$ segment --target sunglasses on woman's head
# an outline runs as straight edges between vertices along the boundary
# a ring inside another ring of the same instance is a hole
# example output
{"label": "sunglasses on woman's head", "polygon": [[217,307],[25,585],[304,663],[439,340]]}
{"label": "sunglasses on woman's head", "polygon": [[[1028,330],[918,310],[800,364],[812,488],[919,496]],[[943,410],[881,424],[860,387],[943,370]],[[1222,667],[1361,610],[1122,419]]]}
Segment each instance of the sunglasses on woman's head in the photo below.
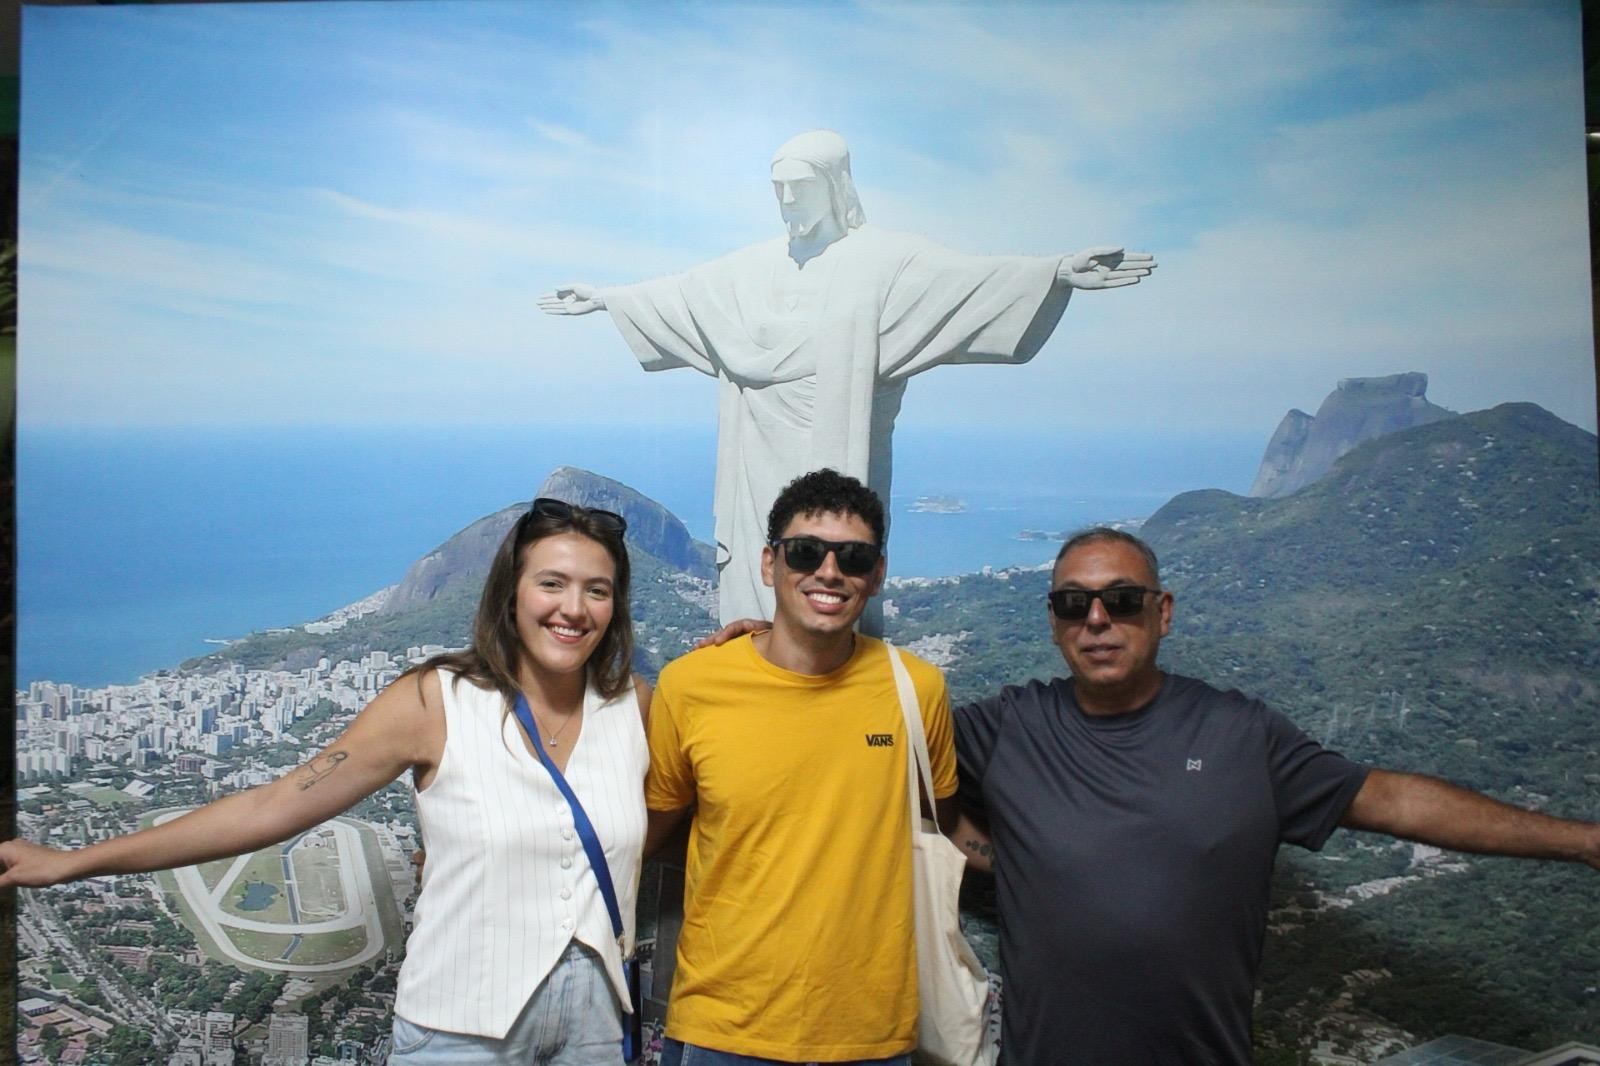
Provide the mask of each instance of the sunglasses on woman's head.
{"label": "sunglasses on woman's head", "polygon": [[594,526],[603,531],[623,535],[628,527],[626,521],[620,514],[607,510],[577,506],[555,498],[539,497],[534,500],[529,513],[559,521],[571,522],[576,514],[586,515]]}

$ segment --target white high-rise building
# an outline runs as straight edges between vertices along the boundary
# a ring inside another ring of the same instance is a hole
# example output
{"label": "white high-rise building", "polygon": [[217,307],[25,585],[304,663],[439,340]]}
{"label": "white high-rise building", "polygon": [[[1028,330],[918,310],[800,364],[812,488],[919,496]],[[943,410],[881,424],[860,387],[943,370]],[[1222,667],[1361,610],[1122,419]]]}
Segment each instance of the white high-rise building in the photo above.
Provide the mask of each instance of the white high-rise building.
{"label": "white high-rise building", "polygon": [[278,1014],[274,1013],[269,1023],[267,1052],[263,1060],[263,1066],[306,1066],[308,1055],[308,1018],[302,1014]]}
{"label": "white high-rise building", "polygon": [[203,1031],[202,1040],[208,1059],[213,1052],[233,1051],[233,1031],[235,1018],[232,1013],[216,1011],[207,1012],[203,1021]]}

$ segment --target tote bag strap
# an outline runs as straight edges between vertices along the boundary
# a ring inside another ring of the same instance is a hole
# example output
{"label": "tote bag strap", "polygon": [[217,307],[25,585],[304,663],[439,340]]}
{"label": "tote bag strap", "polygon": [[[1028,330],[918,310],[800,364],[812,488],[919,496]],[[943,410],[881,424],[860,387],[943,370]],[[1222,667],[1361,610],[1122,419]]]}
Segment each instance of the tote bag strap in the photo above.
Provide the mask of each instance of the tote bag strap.
{"label": "tote bag strap", "polygon": [[912,681],[903,661],[903,651],[885,641],[899,696],[908,742],[908,803],[914,833],[921,810],[917,787],[919,778],[937,829],[937,813],[932,783],[930,761],[920,709]]}

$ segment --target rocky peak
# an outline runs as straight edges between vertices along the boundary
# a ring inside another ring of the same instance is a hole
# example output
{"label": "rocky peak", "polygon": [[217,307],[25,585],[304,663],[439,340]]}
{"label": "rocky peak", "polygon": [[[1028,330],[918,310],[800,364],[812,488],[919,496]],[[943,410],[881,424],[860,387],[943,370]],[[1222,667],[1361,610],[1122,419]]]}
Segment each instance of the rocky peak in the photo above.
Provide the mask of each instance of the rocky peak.
{"label": "rocky peak", "polygon": [[581,506],[609,510],[622,515],[628,524],[627,541],[630,547],[645,551],[671,566],[702,578],[712,579],[716,576],[709,548],[696,542],[682,522],[662,505],[622,483],[579,468],[562,466],[551,473],[536,495],[556,498]]}
{"label": "rocky peak", "polygon": [[1338,459],[1364,441],[1455,416],[1454,412],[1433,404],[1426,399],[1427,375],[1418,371],[1379,377],[1341,379],[1312,417],[1295,408],[1286,414],[1269,442],[1249,496],[1275,498],[1289,495],[1324,476]]}
{"label": "rocky peak", "polygon": [[696,542],[682,523],[663,506],[621,483],[575,467],[559,467],[550,474],[528,502],[512,505],[477,520],[415,562],[384,603],[382,614],[396,614],[431,601],[447,590],[464,584],[481,585],[498,545],[535,497],[551,497],[584,507],[600,508],[621,514],[629,524],[626,539],[631,551],[643,551],[674,568],[711,580],[715,575],[710,547]]}

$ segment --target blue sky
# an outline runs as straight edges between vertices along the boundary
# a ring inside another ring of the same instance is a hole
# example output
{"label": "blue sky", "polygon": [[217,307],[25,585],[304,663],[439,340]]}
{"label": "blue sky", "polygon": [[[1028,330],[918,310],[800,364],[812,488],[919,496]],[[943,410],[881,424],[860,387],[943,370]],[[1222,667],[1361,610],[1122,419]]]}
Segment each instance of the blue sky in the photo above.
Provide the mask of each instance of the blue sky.
{"label": "blue sky", "polygon": [[712,383],[687,371],[644,375],[605,316],[546,318],[532,300],[561,281],[619,283],[672,272],[781,231],[766,172],[773,148],[797,131],[826,125],[847,137],[869,222],[925,234],[967,252],[1046,254],[1112,243],[1156,253],[1160,271],[1131,290],[1078,294],[1046,349],[1027,366],[942,368],[913,382],[901,423],[1239,429],[1267,436],[1288,407],[1313,410],[1340,377],[1424,370],[1433,401],[1463,411],[1524,399],[1595,429],[1577,4],[1134,3],[664,5],[374,2],[24,8],[19,412],[24,428],[78,425],[484,424],[574,420],[707,424],[715,416]]}

